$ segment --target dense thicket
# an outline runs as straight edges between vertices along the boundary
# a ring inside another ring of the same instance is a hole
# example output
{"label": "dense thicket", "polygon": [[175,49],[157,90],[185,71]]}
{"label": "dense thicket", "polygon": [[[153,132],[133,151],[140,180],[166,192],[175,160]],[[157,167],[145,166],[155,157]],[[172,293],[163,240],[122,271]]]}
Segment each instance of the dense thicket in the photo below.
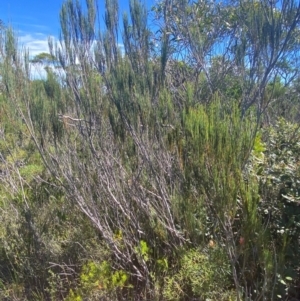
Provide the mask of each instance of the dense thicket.
{"label": "dense thicket", "polygon": [[[16,37],[11,29],[2,27],[0,46],[1,101],[0,182],[0,300],[289,300],[300,297],[299,232],[300,219],[299,194],[299,68],[300,3],[292,0],[272,1],[160,1],[149,11],[137,0],[130,1],[130,10],[120,21],[117,0],[107,0],[105,12],[98,12],[94,0],[87,0],[84,8],[76,1],[67,0],[60,12],[61,32],[59,41],[49,40],[49,54],[42,53],[34,58],[18,50]],[[31,69],[35,64],[46,68],[46,78],[31,79]]]}

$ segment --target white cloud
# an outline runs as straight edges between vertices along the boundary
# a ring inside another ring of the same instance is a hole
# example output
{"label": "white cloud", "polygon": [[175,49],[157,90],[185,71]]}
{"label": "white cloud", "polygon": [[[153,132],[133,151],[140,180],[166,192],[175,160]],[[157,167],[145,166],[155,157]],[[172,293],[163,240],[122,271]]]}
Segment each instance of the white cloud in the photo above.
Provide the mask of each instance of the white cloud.
{"label": "white cloud", "polygon": [[[38,54],[44,52],[49,53],[49,49],[48,42],[49,37],[47,35],[40,33],[24,33],[20,32],[18,37],[18,41],[19,49],[22,51],[28,51],[29,53],[29,57],[32,58]],[[30,64],[30,74],[32,79],[39,79],[46,78],[46,72],[44,68],[45,67],[38,64]]]}
{"label": "white cloud", "polygon": [[118,43],[118,46],[122,54],[126,53],[125,52],[125,49],[124,44],[120,43]]}
{"label": "white cloud", "polygon": [[33,33],[29,34],[21,35],[18,38],[19,45],[21,49],[28,50],[29,52],[30,57],[32,57],[40,53],[45,52],[49,53],[48,40],[48,36],[45,35],[41,33]]}
{"label": "white cloud", "polygon": [[46,79],[47,75],[47,74],[44,68],[40,66],[36,66],[36,65],[30,63],[30,78],[33,79]]}
{"label": "white cloud", "polygon": [[[45,35],[46,34],[35,32],[37,33],[23,33],[21,32],[18,37],[18,40],[20,49],[28,51],[31,58],[38,54],[44,52],[49,53],[49,49],[48,42],[49,36]],[[122,54],[124,54],[125,50],[123,44],[119,43],[118,46],[120,49]],[[54,36],[50,36],[54,41],[54,42],[58,40]],[[92,44],[92,48],[96,45],[96,41],[95,40]]]}

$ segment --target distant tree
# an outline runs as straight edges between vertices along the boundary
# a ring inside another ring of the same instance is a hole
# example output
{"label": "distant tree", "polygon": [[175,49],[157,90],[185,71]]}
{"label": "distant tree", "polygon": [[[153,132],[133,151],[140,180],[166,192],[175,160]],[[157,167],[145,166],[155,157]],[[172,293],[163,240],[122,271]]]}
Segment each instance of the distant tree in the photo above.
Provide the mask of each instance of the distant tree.
{"label": "distant tree", "polygon": [[35,64],[39,63],[40,64],[44,64],[48,65],[51,64],[55,64],[57,61],[56,57],[48,53],[44,52],[43,52],[34,56],[30,61]]}

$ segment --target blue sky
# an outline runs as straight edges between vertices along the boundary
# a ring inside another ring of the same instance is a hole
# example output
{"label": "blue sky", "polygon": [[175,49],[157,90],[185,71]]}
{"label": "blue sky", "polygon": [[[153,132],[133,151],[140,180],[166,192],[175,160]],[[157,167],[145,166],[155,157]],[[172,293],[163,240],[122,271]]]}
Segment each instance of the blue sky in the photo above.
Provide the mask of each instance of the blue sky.
{"label": "blue sky", "polygon": [[[11,25],[17,33],[20,45],[29,49],[31,55],[35,55],[39,53],[48,51],[48,43],[47,41],[49,36],[58,37],[60,31],[59,18],[59,14],[61,6],[64,0],[0,0],[0,19],[7,25]],[[120,12],[129,11],[129,0],[120,0]],[[100,11],[100,16],[104,16],[104,0],[98,0],[98,3]],[[154,4],[155,0],[146,0],[145,3],[149,7]],[[83,3],[85,1],[79,0]]]}

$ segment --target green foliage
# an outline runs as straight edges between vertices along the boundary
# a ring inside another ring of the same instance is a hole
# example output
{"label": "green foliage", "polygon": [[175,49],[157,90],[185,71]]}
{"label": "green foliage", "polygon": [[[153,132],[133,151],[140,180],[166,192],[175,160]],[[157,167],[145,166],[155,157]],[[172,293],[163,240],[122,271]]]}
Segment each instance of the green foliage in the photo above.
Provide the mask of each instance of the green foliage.
{"label": "green foliage", "polygon": [[202,252],[198,250],[190,250],[184,253],[181,260],[179,272],[171,276],[167,276],[165,280],[165,285],[163,291],[164,298],[167,300],[184,300],[186,296],[198,298],[217,300],[231,300],[230,295],[233,299],[234,293],[227,291],[229,283],[230,266],[227,260],[227,256],[221,248],[216,247],[210,250]]}
{"label": "green foliage", "polygon": [[136,251],[146,262],[149,261],[149,251],[150,251],[148,246],[146,242],[142,240],[141,240],[138,247],[136,247]]}
{"label": "green foliage", "polygon": [[104,261],[100,263],[96,263],[91,261],[83,266],[80,275],[79,287],[74,291],[71,289],[66,299],[64,300],[72,301],[83,300],[83,298],[96,298],[96,296],[108,296],[113,294],[116,290],[124,288],[128,285],[128,277],[127,273],[121,270],[113,271],[111,265],[108,261]]}
{"label": "green foliage", "polygon": [[266,149],[265,145],[262,141],[262,133],[258,132],[256,136],[254,142],[253,146],[253,150],[252,151],[254,156],[258,159],[263,159],[263,152],[267,150]]}
{"label": "green foliage", "polygon": [[38,54],[32,59],[31,58],[31,62],[34,63],[47,64],[55,62],[56,58],[50,54],[48,53],[43,52]]}
{"label": "green foliage", "polygon": [[[288,284],[292,287],[299,277],[297,277],[299,246],[297,237],[299,232],[299,212],[298,208],[299,182],[299,145],[298,141],[300,137],[299,124],[293,124],[279,117],[274,127],[263,129],[262,135],[265,148],[261,157],[254,160],[255,164],[255,171],[260,182],[260,191],[261,201],[259,205],[258,210],[267,225],[273,240],[279,262],[278,273],[284,277],[292,277],[293,282]],[[283,290],[287,287],[278,283],[278,294],[283,296],[287,293]]]}
{"label": "green foliage", "polygon": [[218,98],[207,107],[199,105],[194,108],[188,108],[183,115],[183,120],[185,132],[183,143],[183,151],[182,158],[185,174],[187,181],[187,190],[190,191],[192,187],[196,187],[199,194],[199,200],[201,205],[201,199],[208,207],[213,205],[218,215],[218,219],[223,220],[227,218],[234,218],[238,207],[237,200],[243,193],[242,175],[241,171],[249,155],[253,134],[255,130],[249,118],[241,121],[238,107],[234,104],[230,107],[221,104]]}

